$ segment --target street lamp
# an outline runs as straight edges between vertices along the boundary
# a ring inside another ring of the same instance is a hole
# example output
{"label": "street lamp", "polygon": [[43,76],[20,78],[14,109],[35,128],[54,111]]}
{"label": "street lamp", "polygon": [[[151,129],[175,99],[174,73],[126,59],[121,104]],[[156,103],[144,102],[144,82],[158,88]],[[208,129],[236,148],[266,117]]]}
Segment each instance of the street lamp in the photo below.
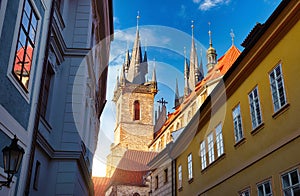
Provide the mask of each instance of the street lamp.
{"label": "street lamp", "polygon": [[7,180],[5,181],[0,181],[0,191],[4,185],[5,186],[9,187],[11,182],[12,182],[13,175],[17,173],[19,169],[23,156],[24,152],[24,149],[17,144],[18,140],[15,134],[13,139],[10,145],[11,146],[7,146],[2,149],[3,155],[4,172],[7,173]]}

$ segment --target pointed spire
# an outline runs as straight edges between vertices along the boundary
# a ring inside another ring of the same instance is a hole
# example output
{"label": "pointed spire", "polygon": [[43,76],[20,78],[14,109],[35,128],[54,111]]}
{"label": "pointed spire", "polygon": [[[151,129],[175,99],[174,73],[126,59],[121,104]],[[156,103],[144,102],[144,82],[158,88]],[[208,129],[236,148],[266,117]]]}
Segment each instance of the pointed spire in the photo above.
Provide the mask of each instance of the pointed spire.
{"label": "pointed spire", "polygon": [[137,11],[137,18],[136,16],[137,20],[137,30],[139,26],[140,13],[141,12]]}
{"label": "pointed spire", "polygon": [[175,86],[176,84],[175,89],[175,94],[174,107],[175,109],[178,105],[179,107],[179,94],[178,81],[176,76],[176,82]]}
{"label": "pointed spire", "polygon": [[209,25],[209,32],[208,30],[209,38],[209,47],[207,51],[207,71],[209,71],[213,68],[216,63],[217,65],[217,55],[216,51],[213,47],[212,40],[212,34],[210,28],[210,22],[208,23]]}
{"label": "pointed spire", "polygon": [[212,23],[208,22],[209,28],[208,35],[209,33],[209,46],[212,47],[212,36],[211,33],[212,35],[210,28],[210,24]]}
{"label": "pointed spire", "polygon": [[232,47],[234,45],[234,41],[235,35],[233,31],[233,29],[231,29],[230,35],[232,39]]}
{"label": "pointed spire", "polygon": [[154,58],[153,72],[152,77],[152,82],[156,82],[156,62]]}
{"label": "pointed spire", "polygon": [[192,38],[190,54],[190,60],[189,77],[188,79],[190,90],[193,90],[196,85],[197,84],[199,80],[198,59],[196,50],[197,50],[195,45],[194,30],[194,21],[190,21],[192,22],[191,28],[192,32]]}
{"label": "pointed spire", "polygon": [[188,95],[190,91],[189,84],[189,69],[186,57],[186,49],[184,46],[184,78],[185,84],[184,93],[186,97]]}
{"label": "pointed spire", "polygon": [[200,78],[198,79],[202,80],[204,78],[203,63],[203,51],[201,46],[200,51],[200,66],[199,64],[200,69],[199,70],[200,74]]}
{"label": "pointed spire", "polygon": [[120,85],[122,86],[125,86],[126,81],[125,76],[125,68],[124,65],[121,69],[120,81]]}
{"label": "pointed spire", "polygon": [[143,62],[142,55],[141,45],[139,31],[139,22],[140,16],[138,11],[137,20],[136,37],[134,43],[132,54],[130,61],[130,63],[127,76],[127,80],[134,83],[139,84],[145,83],[145,76],[148,72],[148,68],[147,63],[143,64],[141,63]]}
{"label": "pointed spire", "polygon": [[128,73],[129,66],[130,64],[130,60],[129,51],[128,48],[125,54],[125,58],[124,67],[126,73]]}

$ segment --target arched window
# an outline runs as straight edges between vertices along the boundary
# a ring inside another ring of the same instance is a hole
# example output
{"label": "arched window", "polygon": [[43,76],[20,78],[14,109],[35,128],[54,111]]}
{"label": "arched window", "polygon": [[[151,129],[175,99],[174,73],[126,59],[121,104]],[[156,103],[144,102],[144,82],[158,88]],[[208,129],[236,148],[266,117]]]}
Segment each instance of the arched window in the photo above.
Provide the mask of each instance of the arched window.
{"label": "arched window", "polygon": [[134,120],[140,120],[140,105],[139,101],[136,100],[134,103]]}

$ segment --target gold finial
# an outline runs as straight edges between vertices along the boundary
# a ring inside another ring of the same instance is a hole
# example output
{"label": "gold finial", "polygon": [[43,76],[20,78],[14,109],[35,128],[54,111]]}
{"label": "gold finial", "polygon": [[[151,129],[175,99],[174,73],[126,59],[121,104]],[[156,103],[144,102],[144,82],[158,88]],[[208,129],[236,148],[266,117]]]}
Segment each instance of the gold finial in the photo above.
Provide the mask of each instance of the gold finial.
{"label": "gold finial", "polygon": [[234,34],[233,29],[231,29],[230,35],[232,39],[232,45],[234,45],[234,39],[235,35]]}
{"label": "gold finial", "polygon": [[210,28],[211,23],[209,22],[208,21],[209,29],[208,33],[209,35],[209,44],[212,48],[212,38],[211,33],[212,35]]}
{"label": "gold finial", "polygon": [[137,11],[137,18],[136,16],[137,20],[137,29],[139,25],[140,13],[141,12]]}
{"label": "gold finial", "polygon": [[192,19],[191,23],[192,35],[193,37],[194,33],[194,21]]}

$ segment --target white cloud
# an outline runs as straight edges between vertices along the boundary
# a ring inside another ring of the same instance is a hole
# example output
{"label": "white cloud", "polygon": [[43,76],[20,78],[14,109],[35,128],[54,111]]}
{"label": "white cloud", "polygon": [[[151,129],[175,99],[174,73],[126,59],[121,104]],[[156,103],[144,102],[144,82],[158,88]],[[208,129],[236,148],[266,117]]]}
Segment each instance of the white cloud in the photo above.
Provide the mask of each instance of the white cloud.
{"label": "white cloud", "polygon": [[198,0],[193,0],[194,3],[198,4],[200,3],[198,10],[199,9],[203,11],[207,11],[215,7],[220,6],[224,4],[229,4],[231,0],[202,0],[204,1]]}

